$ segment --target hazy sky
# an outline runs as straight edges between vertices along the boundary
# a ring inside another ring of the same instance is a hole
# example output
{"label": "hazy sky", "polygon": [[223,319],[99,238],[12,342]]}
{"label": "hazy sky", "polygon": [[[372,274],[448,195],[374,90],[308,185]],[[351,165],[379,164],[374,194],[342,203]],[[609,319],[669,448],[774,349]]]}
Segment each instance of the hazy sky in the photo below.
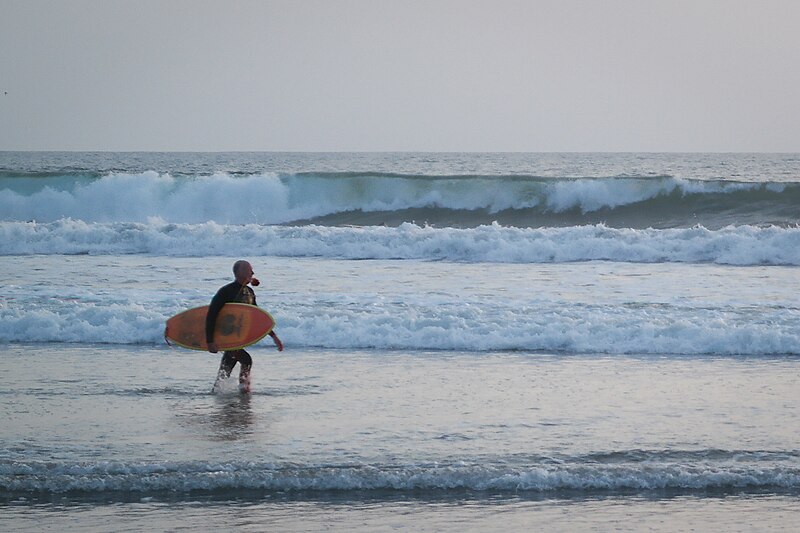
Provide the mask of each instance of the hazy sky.
{"label": "hazy sky", "polygon": [[800,151],[800,0],[574,0],[530,1],[405,0],[172,1],[0,0],[0,150],[240,150],[363,151]]}

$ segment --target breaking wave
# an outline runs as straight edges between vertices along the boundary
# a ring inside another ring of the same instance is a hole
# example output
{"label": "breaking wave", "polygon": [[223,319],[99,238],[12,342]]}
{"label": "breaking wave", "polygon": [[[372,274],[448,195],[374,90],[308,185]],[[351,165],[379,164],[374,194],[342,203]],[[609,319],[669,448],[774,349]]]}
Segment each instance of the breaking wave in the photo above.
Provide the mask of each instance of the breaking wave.
{"label": "breaking wave", "polygon": [[404,223],[397,227],[367,226],[360,227],[240,225],[223,225],[213,222],[197,224],[145,223],[89,223],[81,220],[64,219],[53,222],[0,222],[0,255],[57,254],[146,254],[183,257],[225,255],[340,258],[345,259],[398,259],[441,260],[465,262],[552,263],[602,260],[620,262],[669,263],[712,263],[734,265],[800,265],[800,227],[758,226],[730,226],[714,230],[703,227],[660,229],[615,228],[599,225],[553,228],[520,228],[503,226],[497,223],[473,228],[440,228]]}
{"label": "breaking wave", "polygon": [[712,229],[730,225],[790,225],[800,222],[800,182],[747,182],[700,180],[670,177],[547,178],[534,176],[424,176],[383,173],[316,173],[235,175],[219,173],[208,176],[173,176],[150,171],[137,174],[116,173],[99,176],[74,175],[0,176],[0,219],[7,221],[30,221],[51,222],[66,218],[92,223],[138,222],[243,224],[398,225],[404,221],[465,228],[497,222],[507,226],[526,227],[570,226],[603,223],[612,227],[653,228],[704,226]]}

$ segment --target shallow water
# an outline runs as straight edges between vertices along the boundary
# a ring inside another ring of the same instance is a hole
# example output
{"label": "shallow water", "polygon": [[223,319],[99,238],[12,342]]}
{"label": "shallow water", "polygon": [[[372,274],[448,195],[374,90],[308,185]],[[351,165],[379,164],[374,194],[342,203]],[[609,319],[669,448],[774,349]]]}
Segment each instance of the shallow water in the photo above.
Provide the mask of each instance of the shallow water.
{"label": "shallow water", "polygon": [[234,523],[246,530],[270,529],[313,530],[323,526],[366,531],[405,527],[453,530],[466,523],[479,530],[538,526],[563,530],[642,529],[671,530],[717,524],[788,527],[799,522],[795,507],[800,480],[798,362],[790,358],[626,357],[529,354],[300,350],[280,354],[264,349],[255,350],[254,394],[209,394],[217,362],[211,354],[144,347],[12,345],[0,361],[3,389],[0,406],[9,419],[3,430],[2,476],[4,520],[13,531],[73,520],[85,530],[102,530],[109,517],[117,514],[135,529],[181,529],[185,524],[202,523],[210,529]]}
{"label": "shallow water", "polygon": [[0,517],[0,525],[15,531],[85,531],[90,533],[108,531],[111,523],[114,531],[214,531],[227,530],[248,531],[392,531],[413,529],[419,531],[512,531],[535,530],[574,532],[585,531],[705,531],[716,530],[732,532],[776,531],[796,531],[800,524],[796,497],[776,495],[686,495],[655,497],[626,496],[557,498],[493,497],[485,495],[442,497],[389,497],[377,499],[342,498],[332,495],[294,499],[280,496],[262,495],[255,497],[247,495],[210,501],[202,498],[178,499],[151,499],[143,501],[71,501],[66,498],[50,503],[11,502]]}

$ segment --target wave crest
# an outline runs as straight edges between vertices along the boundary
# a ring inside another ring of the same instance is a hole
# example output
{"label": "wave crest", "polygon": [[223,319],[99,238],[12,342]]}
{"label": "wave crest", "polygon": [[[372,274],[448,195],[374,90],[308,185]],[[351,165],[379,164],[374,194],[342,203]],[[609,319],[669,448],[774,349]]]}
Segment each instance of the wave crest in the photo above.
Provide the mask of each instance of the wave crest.
{"label": "wave crest", "polygon": [[398,225],[416,214],[431,224],[470,228],[496,220],[506,225],[529,227],[576,225],[604,222],[615,227],[685,227],[700,223],[710,228],[732,224],[790,224],[800,222],[800,184],[791,182],[762,183],[696,180],[669,177],[545,178],[530,176],[419,176],[362,173],[278,174],[271,173],[236,176],[220,173],[209,176],[189,177],[146,172],[139,174],[110,174],[97,178],[65,176],[4,178],[0,190],[0,212],[6,221],[52,221],[68,218],[90,222],[143,222],[156,219],[171,223],[284,224],[302,221],[337,225],[350,223]]}

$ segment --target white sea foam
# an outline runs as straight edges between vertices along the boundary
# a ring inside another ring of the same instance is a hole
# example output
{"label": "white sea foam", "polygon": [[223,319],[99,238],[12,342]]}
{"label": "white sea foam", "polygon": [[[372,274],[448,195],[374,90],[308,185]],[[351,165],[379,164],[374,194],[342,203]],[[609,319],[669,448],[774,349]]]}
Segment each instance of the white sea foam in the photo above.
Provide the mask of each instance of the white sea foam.
{"label": "white sea foam", "polygon": [[[406,296],[390,300],[375,295],[350,295],[346,299],[322,294],[304,299],[296,298],[288,305],[276,303],[270,309],[278,321],[281,338],[290,346],[341,349],[386,349],[480,351],[508,350],[558,352],[582,354],[645,354],[780,355],[800,353],[800,309],[766,305],[755,307],[751,305],[696,308],[669,304],[588,304],[538,301],[485,301],[466,298]],[[148,344],[163,343],[164,324],[167,318],[188,305],[184,302],[175,302],[172,293],[162,295],[163,301],[129,303],[92,301],[90,294],[77,301],[71,298],[46,297],[22,307],[12,304],[0,305],[0,342],[50,342]],[[261,341],[263,348],[272,349],[271,340]]]}
{"label": "white sea foam", "polygon": [[319,257],[353,259],[404,259],[445,260],[467,262],[546,263],[585,261],[714,263],[737,265],[800,265],[800,228],[740,226],[711,230],[702,227],[656,230],[617,229],[600,225],[559,228],[511,228],[495,224],[468,229],[422,227],[407,223],[396,228],[378,227],[361,227],[222,225],[212,222],[200,224],[167,224],[157,221],[146,223],[89,223],[79,220],[66,219],[50,223],[22,222],[0,222],[0,255],[55,254],[148,254],[172,256],[222,255],[238,254],[286,257]]}

